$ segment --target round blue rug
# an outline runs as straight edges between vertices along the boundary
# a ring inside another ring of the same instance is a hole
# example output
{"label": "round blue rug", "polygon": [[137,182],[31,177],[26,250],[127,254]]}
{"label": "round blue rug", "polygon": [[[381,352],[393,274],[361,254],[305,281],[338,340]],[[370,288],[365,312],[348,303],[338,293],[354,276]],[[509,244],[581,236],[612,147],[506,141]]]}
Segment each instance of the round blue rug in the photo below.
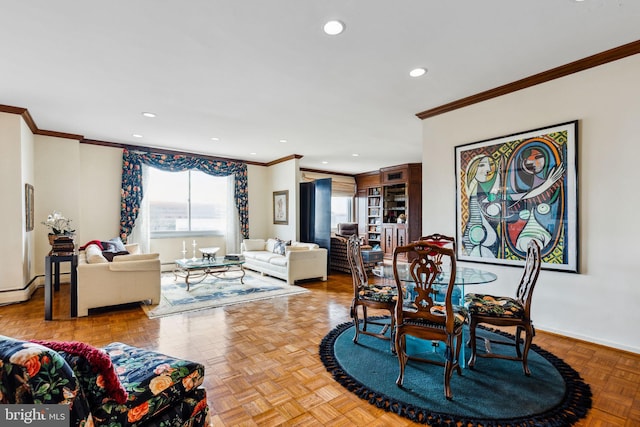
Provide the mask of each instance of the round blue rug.
{"label": "round blue rug", "polygon": [[[345,388],[379,408],[398,414],[415,422],[436,426],[509,426],[569,426],[585,416],[591,406],[591,391],[576,371],[557,357],[533,344],[529,354],[529,366],[532,373],[528,378],[523,372],[521,363],[502,359],[478,358],[475,369],[464,368],[461,376],[454,372],[451,381],[453,400],[449,401],[444,397],[443,367],[426,363],[409,361],[405,370],[404,384],[401,388],[395,384],[399,371],[398,358],[389,350],[389,342],[361,334],[357,344],[353,343],[353,323],[345,323],[338,326],[323,339],[320,345],[320,357],[326,368]],[[441,348],[433,347],[431,341],[407,340],[408,352],[422,352],[421,356],[439,358]],[[497,339],[511,336],[506,333],[480,328],[476,334]],[[493,345],[491,351],[514,353],[513,347]],[[478,353],[482,351],[482,344],[478,341]],[[471,352],[467,347],[467,358]]]}

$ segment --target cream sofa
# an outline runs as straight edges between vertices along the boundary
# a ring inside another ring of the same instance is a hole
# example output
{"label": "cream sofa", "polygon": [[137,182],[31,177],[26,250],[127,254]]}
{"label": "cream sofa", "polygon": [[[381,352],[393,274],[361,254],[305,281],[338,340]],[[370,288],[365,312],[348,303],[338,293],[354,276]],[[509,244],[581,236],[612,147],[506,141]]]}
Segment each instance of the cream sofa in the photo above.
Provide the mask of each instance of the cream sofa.
{"label": "cream sofa", "polygon": [[244,268],[254,270],[263,274],[283,279],[289,284],[293,284],[297,281],[301,280],[319,278],[323,281],[327,281],[327,249],[321,248],[316,244],[312,243],[294,242],[285,247],[285,255],[274,253],[277,239],[245,239],[242,244],[242,253],[245,259]]}
{"label": "cream sofa", "polygon": [[80,251],[78,258],[77,276],[78,292],[78,316],[87,316],[90,308],[102,307],[149,300],[151,304],[158,304],[160,300],[161,288],[161,267],[159,254],[141,254],[137,244],[124,245],[130,254],[114,256],[112,263],[102,256],[101,249],[95,245],[89,245],[84,251]]}

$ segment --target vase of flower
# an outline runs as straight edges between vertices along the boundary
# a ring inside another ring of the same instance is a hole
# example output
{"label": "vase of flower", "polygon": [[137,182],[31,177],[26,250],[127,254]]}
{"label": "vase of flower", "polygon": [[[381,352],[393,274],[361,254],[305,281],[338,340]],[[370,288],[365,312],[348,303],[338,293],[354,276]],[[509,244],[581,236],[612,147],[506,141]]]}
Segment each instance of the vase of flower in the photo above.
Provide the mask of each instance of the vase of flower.
{"label": "vase of flower", "polygon": [[71,226],[71,220],[62,215],[60,212],[54,211],[52,214],[48,215],[47,220],[41,223],[46,226],[50,229],[50,233],[48,235],[48,239],[51,246],[53,247],[56,239],[60,237],[65,237],[65,240],[72,240],[75,230]]}

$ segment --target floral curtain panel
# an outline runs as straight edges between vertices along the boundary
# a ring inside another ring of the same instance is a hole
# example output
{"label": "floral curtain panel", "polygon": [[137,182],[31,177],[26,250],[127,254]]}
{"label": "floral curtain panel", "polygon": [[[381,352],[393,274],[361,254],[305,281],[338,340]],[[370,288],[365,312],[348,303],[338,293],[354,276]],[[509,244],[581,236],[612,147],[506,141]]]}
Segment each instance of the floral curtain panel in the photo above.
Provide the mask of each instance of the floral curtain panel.
{"label": "floral curtain panel", "polygon": [[241,232],[244,238],[249,238],[248,215],[247,163],[224,161],[216,161],[203,158],[181,155],[158,154],[145,152],[134,152],[123,149],[123,167],[122,178],[120,236],[123,242],[126,242],[137,219],[143,194],[142,169],[140,165],[144,164],[168,171],[183,171],[194,169],[216,176],[222,176],[235,175],[235,202],[238,212]]}

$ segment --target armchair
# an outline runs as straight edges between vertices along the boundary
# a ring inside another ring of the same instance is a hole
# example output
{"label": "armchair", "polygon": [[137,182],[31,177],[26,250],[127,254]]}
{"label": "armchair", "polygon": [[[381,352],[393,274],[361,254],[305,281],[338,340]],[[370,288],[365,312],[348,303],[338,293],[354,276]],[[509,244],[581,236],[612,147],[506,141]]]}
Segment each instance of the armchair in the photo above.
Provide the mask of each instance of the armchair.
{"label": "armchair", "polygon": [[125,245],[129,255],[121,255],[113,257],[113,262],[108,262],[105,258],[100,259],[94,251],[101,253],[90,245],[78,255],[77,279],[78,285],[78,316],[87,316],[89,308],[94,308],[150,300],[151,304],[158,304],[160,300],[161,286],[161,266],[159,254],[141,254],[137,244]]}
{"label": "armchair", "polygon": [[347,273],[351,273],[351,269],[349,263],[347,255],[347,241],[349,237],[354,235],[358,237],[362,254],[363,261],[366,269],[369,270],[375,266],[376,262],[382,261],[382,251],[372,251],[372,246],[364,244],[364,238],[358,235],[358,223],[339,223],[337,226],[338,229],[336,234],[332,235],[331,239],[330,254],[330,269]]}

